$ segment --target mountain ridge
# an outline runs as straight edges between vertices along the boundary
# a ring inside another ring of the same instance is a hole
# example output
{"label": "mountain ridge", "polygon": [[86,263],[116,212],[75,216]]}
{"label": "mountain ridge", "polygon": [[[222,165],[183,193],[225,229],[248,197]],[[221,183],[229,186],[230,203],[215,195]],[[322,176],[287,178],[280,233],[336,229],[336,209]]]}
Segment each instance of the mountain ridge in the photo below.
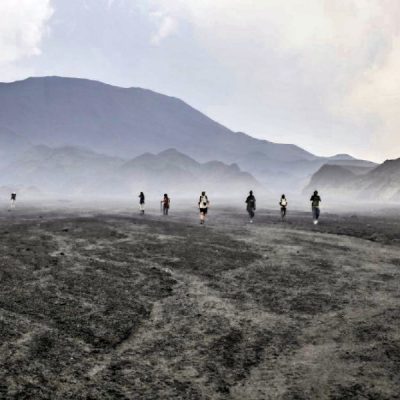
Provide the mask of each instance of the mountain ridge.
{"label": "mountain ridge", "polygon": [[207,189],[216,193],[236,189],[241,193],[247,191],[249,187],[261,188],[260,184],[249,174],[240,170],[235,164],[227,165],[219,161],[201,163],[173,149],[169,149],[158,154],[146,153],[130,160],[99,154],[87,149],[68,146],[53,148],[43,145],[39,145],[31,148],[19,159],[5,168],[0,169],[0,176],[4,177],[1,186],[16,187],[24,187],[35,186],[43,193],[69,195],[76,195],[84,192],[86,196],[96,195],[109,197],[110,193],[121,196],[131,195],[141,190],[158,194],[165,191],[174,192],[176,197],[191,191]]}
{"label": "mountain ridge", "polygon": [[[0,83],[0,132],[14,132],[31,145],[46,145],[52,148],[67,146],[85,148],[105,156],[131,159],[146,153],[158,154],[166,149],[173,148],[199,162],[219,161],[229,165],[236,163],[241,170],[249,173],[264,185],[277,190],[301,190],[307,180],[325,163],[348,163],[361,166],[366,162],[347,155],[337,155],[330,158],[317,156],[293,144],[283,144],[255,138],[245,133],[231,130],[197,110],[179,98],[158,93],[148,89],[116,86],[94,80],[53,76],[49,77],[33,77],[9,83]],[[15,160],[18,152],[16,148],[11,158]],[[27,149],[21,143],[21,150]],[[10,144],[12,139],[9,133]]]}
{"label": "mountain ridge", "polygon": [[[126,157],[141,154],[148,150],[153,152],[157,138],[160,142],[157,151],[173,147],[204,162],[208,153],[201,150],[205,148],[212,151],[208,159],[220,159],[225,162],[243,152],[243,144],[255,150],[277,150],[288,145],[293,157],[312,159],[316,157],[297,146],[281,144],[254,138],[242,132],[234,132],[192,107],[182,100],[146,89],[133,87],[125,88],[96,81],[79,78],[54,77],[32,77],[22,81],[0,84],[0,124],[22,134],[36,144],[42,143],[59,146],[68,144],[87,147],[94,146],[93,150]],[[143,140],[146,134],[150,134],[154,141],[141,152],[128,137],[135,135]],[[184,151],[185,143],[178,143],[179,147],[174,144],[173,135],[179,129],[180,140],[184,141],[190,133],[193,141],[198,138],[197,149],[191,144],[189,151]],[[205,145],[201,140],[202,136],[206,142],[210,138],[225,145],[224,151],[220,150],[221,156],[215,157],[212,153],[213,148]],[[124,136],[123,149],[115,147],[115,139],[107,141],[107,146],[101,141],[109,135]],[[86,129],[86,135],[92,134],[100,143],[95,143],[91,140],[81,143],[86,138],[79,133]],[[22,109],[24,113],[24,121],[15,118],[15,112]],[[130,148],[131,154],[125,153],[126,147]],[[50,128],[54,131],[50,135],[46,130]],[[131,135],[127,135],[127,126],[131,131]],[[148,118],[142,117],[145,112]],[[138,133],[139,128],[143,130]]]}

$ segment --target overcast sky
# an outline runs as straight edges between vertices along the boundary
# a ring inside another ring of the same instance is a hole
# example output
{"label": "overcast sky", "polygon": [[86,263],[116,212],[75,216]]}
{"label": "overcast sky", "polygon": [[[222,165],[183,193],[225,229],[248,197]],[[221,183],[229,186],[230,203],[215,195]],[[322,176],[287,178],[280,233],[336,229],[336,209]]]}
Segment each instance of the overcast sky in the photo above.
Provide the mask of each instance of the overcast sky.
{"label": "overcast sky", "polygon": [[11,81],[33,76],[56,75],[90,78],[117,85],[142,87],[178,97],[235,131],[242,131],[257,137],[279,142],[295,143],[319,155],[346,153],[378,161],[400,156],[400,1],[395,0],[74,0],[0,0],[0,81]]}

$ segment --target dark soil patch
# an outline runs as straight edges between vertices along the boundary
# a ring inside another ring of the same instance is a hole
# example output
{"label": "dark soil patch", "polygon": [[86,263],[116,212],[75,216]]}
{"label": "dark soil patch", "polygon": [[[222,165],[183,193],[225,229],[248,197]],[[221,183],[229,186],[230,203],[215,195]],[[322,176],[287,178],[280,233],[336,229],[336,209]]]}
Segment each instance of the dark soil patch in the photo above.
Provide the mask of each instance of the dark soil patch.
{"label": "dark soil patch", "polygon": [[[80,218],[53,213],[2,222],[0,265],[0,399],[21,399],[256,399],[362,398],[379,399],[397,398],[399,391],[400,349],[398,330],[400,298],[397,290],[400,272],[395,237],[400,233],[399,226],[390,222],[370,220],[364,225],[360,219],[323,215],[320,226],[310,228],[307,216],[292,214],[286,225],[279,225],[267,214],[258,213],[255,228],[233,223],[229,212],[215,215],[220,225],[201,227],[183,219],[142,218],[107,215]],[[352,238],[391,244],[386,253],[361,246],[362,240],[351,242]],[[322,233],[347,235],[350,239],[330,241]],[[379,268],[370,263],[371,256]]]}

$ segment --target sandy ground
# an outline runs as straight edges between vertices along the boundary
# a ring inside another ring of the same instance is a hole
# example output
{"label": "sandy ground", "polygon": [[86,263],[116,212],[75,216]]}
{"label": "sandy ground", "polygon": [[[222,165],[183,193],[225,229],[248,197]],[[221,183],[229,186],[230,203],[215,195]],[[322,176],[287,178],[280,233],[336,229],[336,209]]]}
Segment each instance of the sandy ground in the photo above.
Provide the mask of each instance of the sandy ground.
{"label": "sandy ground", "polygon": [[195,210],[173,211],[168,218],[157,214],[141,216],[134,210],[52,210],[41,207],[0,212],[0,399],[389,399],[400,399],[400,218],[388,214],[375,216],[322,214],[320,226],[312,226],[309,213],[296,212],[289,214],[287,223],[281,223],[275,212],[263,210],[257,213],[254,225],[249,225],[244,210],[212,210],[206,226],[199,226]]}

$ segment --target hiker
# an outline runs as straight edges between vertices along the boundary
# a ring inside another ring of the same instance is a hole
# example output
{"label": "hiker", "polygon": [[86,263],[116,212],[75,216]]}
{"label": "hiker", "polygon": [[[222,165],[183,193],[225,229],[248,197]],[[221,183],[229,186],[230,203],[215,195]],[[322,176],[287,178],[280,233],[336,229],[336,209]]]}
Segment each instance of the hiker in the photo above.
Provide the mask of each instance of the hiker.
{"label": "hiker", "polygon": [[245,204],[246,202],[247,206],[246,208],[249,215],[250,221],[250,223],[253,223],[253,219],[255,215],[254,211],[256,210],[256,200],[254,194],[253,196],[253,191],[251,191],[250,190],[249,195],[246,199]]}
{"label": "hiker", "polygon": [[286,198],[285,194],[282,194],[279,204],[281,208],[281,216],[283,222],[286,216],[288,203],[288,202]]}
{"label": "hiker", "polygon": [[320,215],[320,202],[322,201],[320,195],[319,197],[318,191],[314,191],[314,192],[310,199],[311,203],[313,217],[313,221],[315,225],[318,224],[318,220]]}
{"label": "hiker", "polygon": [[144,215],[145,211],[145,197],[143,192],[140,192],[139,197],[138,195],[139,199],[139,209],[142,215]]}
{"label": "hiker", "polygon": [[200,196],[198,204],[200,212],[200,224],[204,224],[205,222],[206,215],[208,211],[209,204],[210,204],[207,196],[205,191],[203,191]]}
{"label": "hiker", "polygon": [[10,209],[14,209],[15,208],[16,198],[16,192],[12,192],[11,194],[10,203]]}
{"label": "hiker", "polygon": [[170,205],[170,199],[167,194],[164,194],[164,196],[162,200],[161,199],[162,212],[163,210],[163,215],[168,215],[168,213]]}

